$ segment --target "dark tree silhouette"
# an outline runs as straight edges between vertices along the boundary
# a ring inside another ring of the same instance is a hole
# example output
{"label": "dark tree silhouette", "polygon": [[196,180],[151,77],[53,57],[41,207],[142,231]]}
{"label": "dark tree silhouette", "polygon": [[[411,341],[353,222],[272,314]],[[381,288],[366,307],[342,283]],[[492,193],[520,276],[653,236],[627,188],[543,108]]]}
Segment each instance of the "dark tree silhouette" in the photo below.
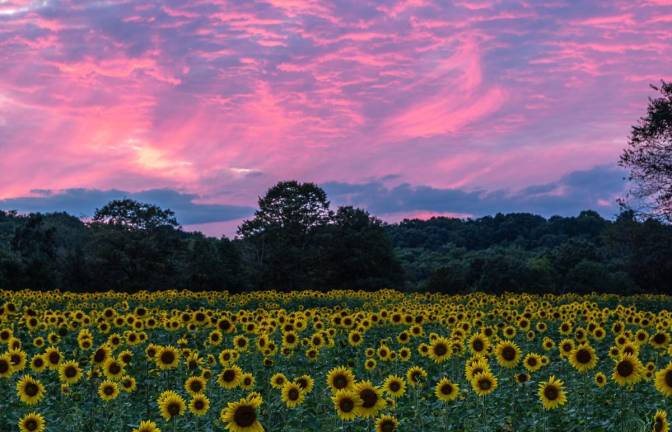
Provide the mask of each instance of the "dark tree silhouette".
{"label": "dark tree silhouette", "polygon": [[672,221],[672,83],[662,81],[660,86],[650,86],[660,93],[657,98],[649,99],[647,114],[632,128],[627,147],[620,158],[619,164],[630,170],[629,178],[633,183],[633,188],[629,191],[628,196],[622,203],[627,207],[636,209],[638,213],[646,218],[654,218],[667,221]]}

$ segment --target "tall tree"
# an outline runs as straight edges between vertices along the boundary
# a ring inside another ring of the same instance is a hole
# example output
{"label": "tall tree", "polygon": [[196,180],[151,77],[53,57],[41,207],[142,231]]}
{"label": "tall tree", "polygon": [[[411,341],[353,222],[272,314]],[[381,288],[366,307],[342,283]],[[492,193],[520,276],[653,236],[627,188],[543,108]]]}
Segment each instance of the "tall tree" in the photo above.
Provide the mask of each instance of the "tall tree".
{"label": "tall tree", "polygon": [[313,240],[318,229],[330,223],[332,215],[326,193],[314,183],[301,183],[294,181],[284,181],[273,186],[258,202],[259,208],[252,219],[244,221],[237,232],[246,245],[245,249],[253,267],[254,273],[258,275],[257,286],[264,288],[273,288],[283,290],[314,287],[310,275],[319,249]]}
{"label": "tall tree", "polygon": [[672,83],[662,81],[660,86],[650,86],[660,93],[657,98],[650,98],[648,103],[647,114],[632,128],[627,147],[620,158],[619,164],[630,170],[629,178],[634,184],[628,195],[635,200],[634,207],[631,201],[623,203],[634,208],[644,216],[672,222]]}

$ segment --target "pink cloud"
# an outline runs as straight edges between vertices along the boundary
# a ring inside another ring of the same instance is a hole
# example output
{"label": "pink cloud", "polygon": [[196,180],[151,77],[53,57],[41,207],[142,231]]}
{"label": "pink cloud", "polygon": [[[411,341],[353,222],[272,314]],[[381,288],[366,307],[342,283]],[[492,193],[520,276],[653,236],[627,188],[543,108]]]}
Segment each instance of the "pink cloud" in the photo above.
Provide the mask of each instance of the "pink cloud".
{"label": "pink cloud", "polygon": [[140,1],[121,7],[117,1],[55,8],[41,2],[0,1],[0,165],[2,197],[21,195],[34,188],[117,187],[133,191],[157,186],[197,192],[214,200],[250,205],[265,188],[280,179],[360,181],[393,173],[414,184],[467,188],[523,187],[554,179],[571,170],[615,161],[632,122],[640,116],[651,93],[647,84],[669,76],[672,66],[672,32],[667,24],[672,13],[668,1],[615,2],[598,10],[576,8],[571,14],[561,3],[478,1],[399,0],[379,6],[358,2],[349,5],[308,0],[237,1],[174,2],[161,6]]}

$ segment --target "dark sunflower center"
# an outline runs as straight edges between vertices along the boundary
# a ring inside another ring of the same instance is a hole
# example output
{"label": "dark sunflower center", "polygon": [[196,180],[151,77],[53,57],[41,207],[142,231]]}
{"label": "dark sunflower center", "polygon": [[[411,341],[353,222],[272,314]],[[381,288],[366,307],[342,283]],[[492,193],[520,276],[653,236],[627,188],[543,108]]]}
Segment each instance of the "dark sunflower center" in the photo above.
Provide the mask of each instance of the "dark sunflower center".
{"label": "dark sunflower center", "polygon": [[528,365],[533,367],[537,365],[537,361],[535,357],[529,357],[527,361]]}
{"label": "dark sunflower center", "polygon": [[529,377],[525,374],[520,374],[518,377],[519,382],[526,382],[528,378]]}
{"label": "dark sunflower center", "polygon": [[664,424],[662,420],[663,419],[657,418],[655,419],[654,428],[654,432],[662,432],[664,429]]}
{"label": "dark sunflower center", "polygon": [[552,385],[549,385],[544,388],[544,396],[550,401],[555,401],[559,396],[559,392],[558,388]]}
{"label": "dark sunflower center", "polygon": [[632,375],[634,371],[634,367],[632,363],[628,360],[625,360],[618,363],[617,367],[617,371],[620,376],[624,377],[628,377]]}
{"label": "dark sunflower center", "polygon": [[654,342],[657,344],[661,344],[665,342],[665,335],[661,333],[657,333],[654,337]]}
{"label": "dark sunflower center", "polygon": [[478,385],[481,390],[489,390],[492,386],[492,384],[490,380],[486,378],[483,378],[478,381]]}
{"label": "dark sunflower center", "polygon": [[348,386],[348,380],[344,375],[340,374],[334,377],[333,382],[333,386],[337,389],[342,389]]}
{"label": "dark sunflower center", "polygon": [[376,392],[370,389],[365,389],[361,391],[359,395],[363,402],[362,406],[365,408],[370,408],[374,406],[375,406],[378,401],[378,396]]}
{"label": "dark sunflower center", "polygon": [[105,386],[103,391],[105,395],[111,396],[110,395],[114,394],[114,388],[111,386]]}
{"label": "dark sunflower center", "polygon": [[379,427],[381,432],[393,432],[396,430],[396,426],[394,422],[387,419],[380,423],[380,427]]}
{"label": "dark sunflower center", "polygon": [[392,381],[389,386],[389,387],[392,392],[396,392],[400,390],[401,386],[401,384],[400,383],[396,381]]}
{"label": "dark sunflower center", "polygon": [[665,378],[665,382],[668,387],[672,387],[672,370],[667,370],[664,377]]}
{"label": "dark sunflower center", "polygon": [[203,401],[199,399],[194,402],[194,406],[196,410],[202,410],[204,407],[204,403]]}
{"label": "dark sunflower center", "polygon": [[440,389],[441,393],[445,395],[448,395],[452,394],[453,390],[453,386],[451,384],[445,383],[447,384],[443,384]]}
{"label": "dark sunflower center", "polygon": [[477,340],[474,340],[473,345],[474,350],[478,352],[483,350],[484,346],[483,341],[479,339],[475,339]]}
{"label": "dark sunflower center", "polygon": [[76,376],[77,372],[76,368],[72,366],[68,366],[65,370],[64,373],[67,378],[72,378]]}
{"label": "dark sunflower center", "polygon": [[223,374],[223,380],[226,382],[232,382],[235,378],[236,373],[232,370],[226,370]]}
{"label": "dark sunflower center", "polygon": [[445,344],[441,343],[440,343],[436,345],[434,349],[434,353],[438,356],[442,356],[446,354],[448,350],[447,346]]}
{"label": "dark sunflower center", "polygon": [[308,387],[308,383],[306,379],[302,378],[301,378],[297,380],[297,384],[303,389],[307,388]]}
{"label": "dark sunflower center", "polygon": [[299,390],[295,388],[291,388],[288,393],[288,397],[290,401],[294,401],[298,400],[300,395]]}
{"label": "dark sunflower center", "polygon": [[94,355],[94,360],[97,364],[98,363],[102,362],[105,358],[106,356],[105,351],[101,350],[98,350]]}
{"label": "dark sunflower center", "polygon": [[516,354],[516,350],[511,346],[507,345],[502,350],[502,357],[507,361],[513,361],[515,358]]}
{"label": "dark sunflower center", "polygon": [[38,429],[38,423],[35,419],[31,418],[28,418],[24,424],[24,426],[25,428],[30,431],[34,431]]}
{"label": "dark sunflower center", "polygon": [[238,426],[243,427],[248,427],[252,425],[256,420],[256,410],[251,406],[243,405],[236,409],[234,416],[234,421]]}
{"label": "dark sunflower center", "polygon": [[116,363],[112,363],[111,365],[110,363],[109,370],[108,368],[110,374],[115,375],[119,374],[121,371],[121,366]]}
{"label": "dark sunflower center", "polygon": [[181,408],[179,403],[177,402],[170,402],[167,407],[167,410],[171,417],[173,417],[179,414]]}
{"label": "dark sunflower center", "polygon": [[585,364],[589,363],[592,359],[592,355],[591,354],[588,350],[582,349],[578,351],[577,350],[576,358],[577,362],[582,363],[580,364]]}
{"label": "dark sunflower center", "polygon": [[59,362],[60,358],[60,356],[58,352],[51,352],[49,355],[49,360],[52,364],[56,364]]}
{"label": "dark sunflower center", "polygon": [[0,374],[2,374],[6,373],[9,369],[9,363],[5,360],[1,360],[0,363]]}
{"label": "dark sunflower center", "polygon": [[162,351],[160,358],[162,363],[167,364],[171,364],[175,361],[175,356],[173,352],[171,351],[164,351],[163,353]]}
{"label": "dark sunflower center", "polygon": [[32,397],[36,396],[39,392],[39,386],[34,383],[30,382],[26,384],[24,388],[26,395]]}
{"label": "dark sunflower center", "polygon": [[196,380],[194,380],[193,382],[192,380],[190,387],[192,391],[196,392],[200,392],[202,388],[201,382]]}
{"label": "dark sunflower center", "polygon": [[341,411],[345,413],[349,413],[353,410],[355,405],[352,399],[346,398],[339,400],[339,407]]}

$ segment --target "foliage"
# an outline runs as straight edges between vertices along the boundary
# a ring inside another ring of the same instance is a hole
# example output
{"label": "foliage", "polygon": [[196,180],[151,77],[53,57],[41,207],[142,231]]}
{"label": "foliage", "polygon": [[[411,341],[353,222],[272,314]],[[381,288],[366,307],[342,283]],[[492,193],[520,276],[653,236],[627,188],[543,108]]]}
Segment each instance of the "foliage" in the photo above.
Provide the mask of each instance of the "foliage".
{"label": "foliage", "polygon": [[629,178],[633,183],[633,188],[630,192],[638,211],[647,217],[657,218],[668,221],[672,221],[672,83],[663,81],[660,86],[650,86],[659,93],[659,97],[649,100],[646,115],[632,128],[627,147],[622,154],[619,161],[620,165],[630,170]]}

